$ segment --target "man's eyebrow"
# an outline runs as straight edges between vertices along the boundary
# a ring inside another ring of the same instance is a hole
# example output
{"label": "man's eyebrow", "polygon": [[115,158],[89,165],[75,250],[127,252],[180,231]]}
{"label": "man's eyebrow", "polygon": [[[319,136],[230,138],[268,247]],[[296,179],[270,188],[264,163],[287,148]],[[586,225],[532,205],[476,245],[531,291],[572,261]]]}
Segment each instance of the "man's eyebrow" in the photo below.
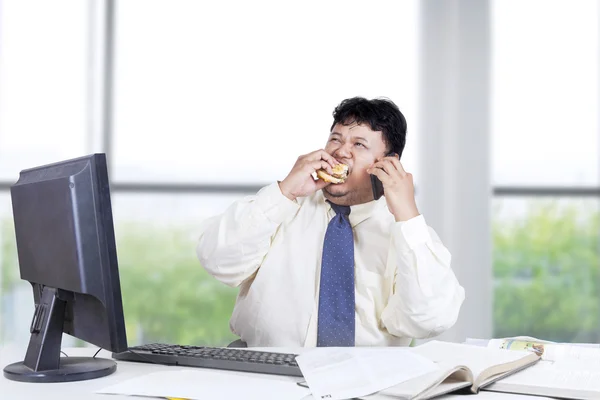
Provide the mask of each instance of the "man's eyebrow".
{"label": "man's eyebrow", "polygon": [[361,140],[367,143],[369,143],[369,142],[366,138],[358,136],[353,137],[358,140]]}
{"label": "man's eyebrow", "polygon": [[335,132],[331,132],[330,136],[335,136],[333,135],[342,136],[341,133]]}

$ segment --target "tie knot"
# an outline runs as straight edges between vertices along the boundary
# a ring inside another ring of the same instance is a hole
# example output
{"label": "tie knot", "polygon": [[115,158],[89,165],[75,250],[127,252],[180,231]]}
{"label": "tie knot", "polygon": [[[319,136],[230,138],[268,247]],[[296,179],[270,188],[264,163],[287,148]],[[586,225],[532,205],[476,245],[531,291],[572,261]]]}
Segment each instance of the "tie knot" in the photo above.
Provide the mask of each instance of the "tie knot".
{"label": "tie knot", "polygon": [[349,215],[351,211],[350,206],[346,206],[338,205],[328,201],[331,206],[335,212],[335,213],[339,215],[339,214],[347,216]]}

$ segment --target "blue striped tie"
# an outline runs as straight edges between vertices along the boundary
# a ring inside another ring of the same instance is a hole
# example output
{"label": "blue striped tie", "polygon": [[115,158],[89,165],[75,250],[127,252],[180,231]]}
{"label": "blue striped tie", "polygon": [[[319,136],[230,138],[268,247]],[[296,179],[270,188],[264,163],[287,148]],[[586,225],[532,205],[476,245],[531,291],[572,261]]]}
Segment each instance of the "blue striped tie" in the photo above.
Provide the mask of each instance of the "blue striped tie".
{"label": "blue striped tie", "polygon": [[350,206],[340,206],[330,203],[336,214],[329,223],[325,236],[323,250],[321,270],[318,319],[318,331],[317,346],[355,346],[355,290],[354,267],[354,245],[352,228],[349,220]]}

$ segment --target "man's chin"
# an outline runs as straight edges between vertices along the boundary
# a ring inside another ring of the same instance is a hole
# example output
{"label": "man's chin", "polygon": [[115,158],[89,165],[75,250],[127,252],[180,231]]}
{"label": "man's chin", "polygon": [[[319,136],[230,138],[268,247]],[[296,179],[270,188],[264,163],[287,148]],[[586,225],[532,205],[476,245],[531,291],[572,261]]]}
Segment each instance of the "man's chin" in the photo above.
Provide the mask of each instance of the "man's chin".
{"label": "man's chin", "polygon": [[323,190],[329,196],[337,198],[346,196],[346,195],[350,192],[346,189],[339,186],[344,184],[331,184],[331,185],[324,187]]}

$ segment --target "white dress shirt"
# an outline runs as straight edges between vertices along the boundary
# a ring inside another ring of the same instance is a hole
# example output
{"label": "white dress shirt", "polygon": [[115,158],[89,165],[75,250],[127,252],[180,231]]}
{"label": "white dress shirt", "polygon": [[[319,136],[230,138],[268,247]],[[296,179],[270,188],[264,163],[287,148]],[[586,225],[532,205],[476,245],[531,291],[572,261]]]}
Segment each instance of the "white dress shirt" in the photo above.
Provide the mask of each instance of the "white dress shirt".
{"label": "white dress shirt", "polygon": [[[324,237],[329,222],[335,214],[321,192],[292,201],[281,193],[278,183],[273,183],[257,193],[234,203],[223,214],[204,221],[197,249],[197,255],[203,267],[217,279],[226,284],[240,289],[230,322],[231,330],[251,346],[316,347],[317,334],[320,269]],[[440,334],[455,323],[465,295],[450,266],[451,256],[432,228],[428,227],[422,215],[403,222],[396,222],[383,197],[377,201],[352,206],[349,219],[353,228],[355,253],[355,346],[388,346],[409,345],[412,338],[426,338]]]}

